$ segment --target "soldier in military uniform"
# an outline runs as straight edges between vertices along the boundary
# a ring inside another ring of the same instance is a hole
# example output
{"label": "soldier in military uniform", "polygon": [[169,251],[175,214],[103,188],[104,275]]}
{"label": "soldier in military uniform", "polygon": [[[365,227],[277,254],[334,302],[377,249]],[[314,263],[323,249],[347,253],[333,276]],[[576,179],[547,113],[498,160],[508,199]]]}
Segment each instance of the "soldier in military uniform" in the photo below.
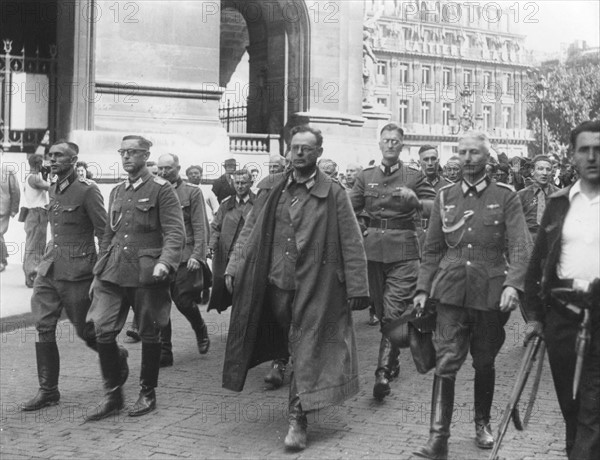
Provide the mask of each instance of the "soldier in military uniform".
{"label": "soldier in military uniform", "polygon": [[489,422],[495,384],[495,358],[505,339],[504,327],[511,311],[518,306],[518,291],[522,291],[532,241],[516,194],[508,185],[491,182],[485,174],[485,166],[489,159],[490,142],[484,133],[470,132],[459,141],[459,155],[463,169],[463,180],[440,190],[434,202],[420,269],[414,305],[421,310],[429,296],[438,300],[436,331],[434,335],[436,363],[432,400],[430,437],[428,443],[414,454],[421,457],[440,459],[447,458],[449,431],[454,401],[455,378],[469,351],[473,357],[476,441],[477,446],[484,449],[492,448],[494,442]]}
{"label": "soldier in military uniform", "polygon": [[[57,180],[50,188],[49,218],[52,234],[52,238],[38,267],[31,304],[39,337],[36,346],[37,369],[40,388],[36,396],[21,406],[24,411],[36,410],[58,403],[60,396],[58,388],[59,368],[59,353],[56,341],[56,327],[63,309],[75,327],[77,335],[83,339],[90,348],[98,350],[93,330],[86,329],[86,316],[91,304],[88,293],[93,277],[92,270],[97,258],[94,240],[94,235],[101,241],[105,230],[106,216],[102,195],[94,182],[78,177],[75,168],[77,160],[78,146],[73,143],[61,141],[50,147],[48,157],[52,174],[57,176]],[[115,369],[119,380],[122,385],[128,376],[127,351],[122,348],[116,350]]]}
{"label": "soldier in military uniform", "polygon": [[101,369],[105,383],[106,395],[95,413],[89,416],[86,420],[99,420],[119,411],[123,406],[123,393],[117,377],[119,368],[115,365],[118,350],[116,339],[124,325],[131,304],[139,320],[139,334],[142,340],[142,361],[140,379],[141,391],[137,401],[129,412],[129,416],[140,416],[154,410],[156,405],[155,389],[158,379],[161,352],[160,331],[169,321],[171,300],[169,283],[179,267],[185,238],[185,230],[180,203],[172,186],[164,179],[152,176],[146,166],[151,142],[140,136],[125,136],[119,150],[128,179],[114,188],[110,195],[107,226],[101,246],[101,256],[94,268],[95,279],[92,291],[92,304],[86,320],[95,323]]}
{"label": "soldier in military uniform", "polygon": [[363,228],[364,244],[367,256],[370,295],[381,323],[382,338],[380,345],[373,396],[380,401],[390,393],[389,380],[398,375],[399,344],[389,340],[397,326],[398,319],[412,301],[415,291],[420,254],[415,223],[416,212],[421,211],[427,216],[435,193],[420,170],[412,169],[398,160],[403,146],[403,131],[397,124],[391,123],[381,129],[379,145],[383,156],[381,165],[368,167],[358,173],[350,196],[355,213],[367,218],[369,228]]}
{"label": "soldier in military uniform", "polygon": [[[175,190],[180,202],[185,226],[186,240],[181,261],[176,274],[175,279],[171,286],[171,294],[176,307],[186,318],[189,322],[196,335],[197,344],[200,354],[205,354],[209,351],[210,342],[207,329],[197,304],[201,299],[203,287],[202,264],[206,262],[207,247],[209,230],[202,191],[198,186],[183,181],[180,175],[180,169],[179,158],[173,154],[167,154],[159,157],[158,162],[158,176],[170,182]],[[173,365],[172,343],[171,339],[172,333],[171,320],[162,330],[161,335],[162,348],[161,357],[161,367]]]}

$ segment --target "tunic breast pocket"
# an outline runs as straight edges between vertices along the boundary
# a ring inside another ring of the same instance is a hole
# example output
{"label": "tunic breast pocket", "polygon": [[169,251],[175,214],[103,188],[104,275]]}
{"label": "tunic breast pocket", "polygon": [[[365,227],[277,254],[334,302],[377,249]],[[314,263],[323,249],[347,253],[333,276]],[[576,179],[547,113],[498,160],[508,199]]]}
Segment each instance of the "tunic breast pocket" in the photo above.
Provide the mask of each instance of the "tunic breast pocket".
{"label": "tunic breast pocket", "polygon": [[81,221],[80,217],[80,213],[79,211],[80,205],[65,205],[62,209],[62,221],[63,225],[77,225]]}
{"label": "tunic breast pocket", "polygon": [[143,204],[138,204],[135,206],[134,217],[134,230],[138,232],[149,232],[157,230],[156,219],[156,211],[154,203],[145,203]]}
{"label": "tunic breast pocket", "polygon": [[368,206],[372,205],[374,202],[379,196],[379,192],[372,190],[365,190],[364,193],[366,204]]}
{"label": "tunic breast pocket", "polygon": [[485,226],[500,226],[504,224],[504,213],[500,210],[486,210],[483,215],[483,222]]}

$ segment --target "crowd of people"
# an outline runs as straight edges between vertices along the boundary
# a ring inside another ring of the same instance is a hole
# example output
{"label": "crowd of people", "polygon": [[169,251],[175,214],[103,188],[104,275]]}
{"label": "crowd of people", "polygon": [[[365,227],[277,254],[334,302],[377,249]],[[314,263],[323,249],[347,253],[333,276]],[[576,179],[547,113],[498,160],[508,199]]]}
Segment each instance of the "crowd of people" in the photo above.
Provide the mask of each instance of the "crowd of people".
{"label": "crowd of people", "polygon": [[[116,341],[132,308],[134,312],[133,327],[126,332],[130,341],[142,341],[140,396],[128,413],[138,417],[155,409],[159,369],[174,364],[171,340],[171,303],[186,318],[195,334],[199,354],[209,353],[210,339],[199,305],[222,312],[232,307],[223,368],[223,387],[242,392],[248,371],[262,362],[272,362],[264,381],[279,388],[289,370],[289,429],[284,442],[287,449],[301,450],[307,447],[307,413],[354,396],[359,390],[357,354],[352,311],[369,309],[369,324],[381,326],[372,396],[382,403],[400,374],[399,353],[408,348],[420,373],[434,371],[429,438],[414,454],[422,458],[447,459],[457,374],[470,352],[474,369],[474,442],[481,449],[492,449],[495,441],[490,421],[495,385],[495,359],[505,340],[504,327],[512,310],[519,309],[533,333],[546,340],[553,379],[566,426],[566,451],[569,459],[596,459],[600,453],[600,222],[600,122],[584,122],[572,131],[572,166],[562,165],[554,155],[539,155],[530,160],[494,158],[488,135],[470,130],[459,141],[457,153],[442,166],[436,145],[422,145],[418,163],[400,161],[405,131],[391,122],[379,132],[380,161],[364,166],[350,162],[342,175],[334,161],[323,157],[323,134],[307,124],[292,128],[286,156],[270,155],[268,176],[259,181],[256,168],[240,167],[233,157],[223,162],[224,173],[206,194],[200,189],[203,167],[191,164],[184,173],[177,154],[165,154],[150,162],[151,141],[137,135],[124,136],[118,151],[128,178],[112,189],[107,207],[74,142],[58,141],[47,152],[49,175],[43,174],[43,156],[31,155],[24,191],[28,212],[25,225],[29,247],[38,247],[50,222],[51,239],[44,253],[28,252],[23,264],[27,283],[33,286],[31,305],[38,332],[36,347],[39,392],[21,408],[30,412],[59,402],[59,353],[56,341],[56,326],[63,309],[86,345],[98,353],[105,395],[87,421],[97,421],[124,409],[123,385],[128,378],[128,351]],[[2,175],[2,230],[18,211],[19,193],[10,174]],[[587,332],[586,347],[575,338]]]}

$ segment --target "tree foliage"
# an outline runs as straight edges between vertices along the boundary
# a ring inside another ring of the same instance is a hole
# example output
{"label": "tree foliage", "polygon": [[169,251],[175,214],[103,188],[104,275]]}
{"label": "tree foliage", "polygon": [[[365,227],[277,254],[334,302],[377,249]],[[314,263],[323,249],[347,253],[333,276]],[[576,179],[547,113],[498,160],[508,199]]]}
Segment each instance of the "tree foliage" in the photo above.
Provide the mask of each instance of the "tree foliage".
{"label": "tree foliage", "polygon": [[530,145],[530,154],[536,154],[541,153],[541,105],[544,104],[544,136],[545,152],[555,152],[563,155],[568,151],[570,133],[573,128],[582,122],[588,120],[596,120],[600,118],[600,63],[588,63],[580,66],[570,66],[560,65],[545,74],[547,90],[544,100],[538,100],[533,90],[527,113],[528,127],[533,130],[536,141],[534,145]]}

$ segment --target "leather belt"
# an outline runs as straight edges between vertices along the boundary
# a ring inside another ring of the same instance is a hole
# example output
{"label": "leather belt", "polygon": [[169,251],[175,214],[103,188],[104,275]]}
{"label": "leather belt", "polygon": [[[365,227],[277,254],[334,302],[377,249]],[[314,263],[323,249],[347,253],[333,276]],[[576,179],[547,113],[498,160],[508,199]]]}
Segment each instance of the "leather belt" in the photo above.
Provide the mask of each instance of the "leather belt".
{"label": "leather belt", "polygon": [[413,219],[407,220],[398,218],[380,219],[376,219],[372,218],[369,223],[369,227],[374,228],[378,228],[384,230],[416,230],[416,226]]}

